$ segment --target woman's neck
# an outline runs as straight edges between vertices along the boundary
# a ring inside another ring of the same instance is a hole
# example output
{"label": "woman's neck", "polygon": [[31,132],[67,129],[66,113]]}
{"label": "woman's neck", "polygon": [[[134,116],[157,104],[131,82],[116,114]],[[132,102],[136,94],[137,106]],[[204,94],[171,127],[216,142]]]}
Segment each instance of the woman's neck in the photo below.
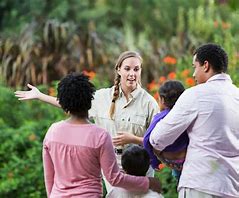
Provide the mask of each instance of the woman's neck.
{"label": "woman's neck", "polygon": [[124,95],[127,99],[128,100],[130,95],[137,87],[131,89],[123,86],[121,84],[121,88]]}
{"label": "woman's neck", "polygon": [[72,115],[65,121],[72,124],[90,124],[90,122],[88,118],[89,117],[82,118]]}

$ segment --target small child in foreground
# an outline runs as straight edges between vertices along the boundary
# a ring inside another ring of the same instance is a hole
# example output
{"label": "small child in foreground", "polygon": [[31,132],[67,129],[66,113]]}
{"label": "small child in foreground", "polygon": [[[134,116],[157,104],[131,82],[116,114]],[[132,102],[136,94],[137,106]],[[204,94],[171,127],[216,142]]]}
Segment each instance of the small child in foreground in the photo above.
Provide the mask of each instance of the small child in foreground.
{"label": "small child in foreground", "polygon": [[[142,147],[138,145],[131,144],[123,151],[122,158],[122,167],[125,172],[126,173],[130,175],[139,176],[145,176],[150,164],[150,158],[146,150]],[[131,192],[123,188],[117,187],[113,187],[106,197],[109,198],[159,198],[163,198],[163,196],[162,195],[151,190],[150,190],[146,193],[135,192]]]}

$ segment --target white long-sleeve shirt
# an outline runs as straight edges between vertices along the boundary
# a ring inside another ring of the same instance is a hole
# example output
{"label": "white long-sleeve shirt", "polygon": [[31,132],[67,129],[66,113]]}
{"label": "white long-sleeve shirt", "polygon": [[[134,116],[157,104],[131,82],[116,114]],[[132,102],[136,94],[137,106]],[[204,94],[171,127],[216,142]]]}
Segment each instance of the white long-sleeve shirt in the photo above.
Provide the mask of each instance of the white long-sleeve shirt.
{"label": "white long-sleeve shirt", "polygon": [[179,183],[178,190],[183,187],[192,188],[210,194],[230,198],[239,198],[239,89],[233,85],[230,77],[226,74],[217,74],[210,78],[207,82],[191,88],[185,91],[180,97],[173,108],[165,118],[158,123],[152,132],[150,137],[150,141],[153,147],[158,150],[162,150],[168,145],[174,142],[180,134],[187,130],[190,140],[185,161]]}

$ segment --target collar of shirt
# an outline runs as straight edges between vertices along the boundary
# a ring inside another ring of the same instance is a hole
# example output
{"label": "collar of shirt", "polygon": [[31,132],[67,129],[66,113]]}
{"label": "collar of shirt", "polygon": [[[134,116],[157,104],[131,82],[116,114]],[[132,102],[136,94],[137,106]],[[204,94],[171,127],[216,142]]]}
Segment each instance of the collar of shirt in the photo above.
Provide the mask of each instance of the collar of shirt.
{"label": "collar of shirt", "polygon": [[[140,94],[141,90],[142,89],[140,85],[138,84],[135,90],[130,93],[129,97],[129,101],[127,101],[127,102],[124,106],[125,109],[132,101],[136,100],[137,96]],[[125,97],[125,96],[121,87],[120,85],[119,90],[119,98]]]}
{"label": "collar of shirt", "polygon": [[218,80],[229,80],[231,83],[232,81],[229,75],[225,73],[219,73],[221,74],[217,74],[211,77],[206,81],[208,82]]}

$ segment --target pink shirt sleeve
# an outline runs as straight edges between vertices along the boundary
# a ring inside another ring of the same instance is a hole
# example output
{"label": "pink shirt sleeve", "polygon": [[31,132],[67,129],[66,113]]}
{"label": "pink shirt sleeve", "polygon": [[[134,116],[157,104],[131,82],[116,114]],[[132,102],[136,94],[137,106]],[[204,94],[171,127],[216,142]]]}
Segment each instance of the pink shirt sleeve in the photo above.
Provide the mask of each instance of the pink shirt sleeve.
{"label": "pink shirt sleeve", "polygon": [[103,133],[105,134],[101,137],[100,160],[101,167],[106,178],[111,185],[124,188],[130,191],[134,191],[147,192],[149,188],[149,181],[147,177],[143,177],[128,175],[121,172],[120,171],[118,166],[117,163],[114,151],[111,138],[109,134],[107,133]]}
{"label": "pink shirt sleeve", "polygon": [[45,139],[43,143],[43,155],[42,153],[43,159],[44,175],[45,185],[47,192],[47,197],[49,197],[51,193],[54,181],[54,168],[52,160],[49,153],[49,147],[47,145],[47,140]]}

